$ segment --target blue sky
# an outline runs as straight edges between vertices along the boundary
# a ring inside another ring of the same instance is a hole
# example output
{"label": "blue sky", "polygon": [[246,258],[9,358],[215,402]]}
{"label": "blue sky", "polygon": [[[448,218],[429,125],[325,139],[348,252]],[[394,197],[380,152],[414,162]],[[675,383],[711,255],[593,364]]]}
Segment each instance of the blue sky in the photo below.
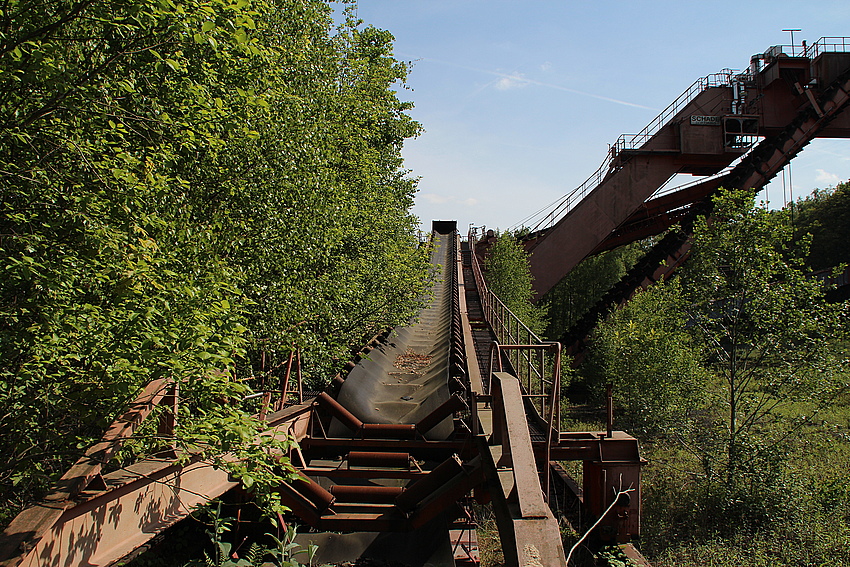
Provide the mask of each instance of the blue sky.
{"label": "blue sky", "polygon": [[[810,44],[822,37],[850,36],[850,1],[688,1],[444,0],[359,0],[358,16],[366,22],[394,33],[396,58],[414,64],[405,90],[399,96],[416,104],[411,116],[421,122],[426,133],[404,146],[405,165],[420,181],[414,212],[428,229],[432,219],[456,219],[463,233],[470,224],[506,229],[581,184],[603,161],[609,147],[621,133],[637,133],[695,80],[725,68],[744,69],[752,55],[779,44],[791,44],[786,28],[797,28],[795,44],[805,38]],[[790,175],[786,172],[785,192],[796,197],[850,178],[850,140],[815,140],[792,162]],[[767,197],[775,207],[784,201],[781,176],[768,187]]]}

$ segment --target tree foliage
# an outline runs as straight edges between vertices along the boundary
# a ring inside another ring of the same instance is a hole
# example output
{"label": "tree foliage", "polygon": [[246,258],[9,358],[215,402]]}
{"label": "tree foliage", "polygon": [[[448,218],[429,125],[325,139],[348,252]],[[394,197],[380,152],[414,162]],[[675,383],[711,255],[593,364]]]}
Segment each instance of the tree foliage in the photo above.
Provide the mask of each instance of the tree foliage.
{"label": "tree foliage", "polygon": [[[647,471],[646,532],[647,550],[691,549],[697,543],[718,551],[746,546],[746,552],[760,553],[764,542],[783,541],[768,563],[817,565],[846,555],[846,548],[836,544],[832,532],[847,533],[846,498],[847,482],[832,464],[819,466],[817,462],[834,463],[847,451],[845,429],[849,368],[846,353],[847,304],[827,304],[820,281],[806,275],[806,238],[795,242],[789,211],[773,212],[757,207],[750,193],[721,191],[715,198],[712,214],[696,223],[690,258],[676,278],[640,294],[598,327],[586,373],[593,370],[619,385],[615,391],[622,423],[652,433],[662,433],[664,441],[653,445],[654,462]],[[819,524],[825,520],[834,526],[825,529]],[[818,536],[811,535],[816,521]],[[643,436],[652,446],[653,436]]]}
{"label": "tree foliage", "polygon": [[546,312],[545,308],[536,306],[532,303],[533,291],[532,285],[533,281],[529,266],[528,254],[519,242],[509,234],[503,234],[498,237],[488,251],[488,255],[485,263],[486,277],[489,288],[503,303],[533,331],[539,334],[545,329],[545,323]]}
{"label": "tree foliage", "polygon": [[638,244],[632,244],[588,257],[581,262],[546,295],[544,299],[549,319],[547,334],[551,337],[561,337],[566,332],[599,301],[606,292],[613,287],[642,254],[642,247]]}
{"label": "tree foliage", "polygon": [[406,320],[416,309],[427,259],[416,249],[415,220],[408,212],[416,185],[401,168],[401,144],[420,130],[394,91],[408,69],[392,57],[392,35],[348,18],[334,29],[328,3],[314,0],[14,0],[0,7],[0,354],[0,500],[20,504],[40,492],[67,467],[149,380],[167,375],[180,383],[182,432],[218,452],[255,436],[262,425],[249,419],[247,408],[222,407],[222,400],[238,401],[253,388],[269,387],[260,371],[280,364],[294,347],[306,348],[312,376],[321,380],[350,346],[376,330]]}
{"label": "tree foliage", "polygon": [[613,383],[619,421],[623,427],[640,434],[683,433],[694,411],[699,408],[706,376],[701,366],[701,348],[687,332],[686,304],[683,299],[680,283],[674,280],[638,293],[630,302],[599,324],[592,337],[592,353],[588,371],[597,399],[601,398],[605,383]]}
{"label": "tree foliage", "polygon": [[811,234],[811,244],[807,256],[808,266],[816,270],[827,269],[843,264],[850,263],[850,249],[847,245],[847,235],[850,231],[850,183],[846,182],[825,190],[815,190],[812,195],[795,203],[793,222],[797,239],[802,239],[805,234]]}
{"label": "tree foliage", "polygon": [[724,192],[715,198],[713,216],[698,222],[695,228],[693,252],[683,276],[685,294],[690,304],[688,312],[694,332],[710,354],[708,365],[721,383],[719,404],[725,414],[722,441],[726,456],[724,468],[733,483],[739,469],[768,452],[828,403],[845,387],[842,373],[844,362],[837,356],[832,343],[842,330],[843,306],[826,304],[819,280],[807,277],[803,258],[792,253],[792,231],[787,220],[754,205],[754,198],[745,192]]}

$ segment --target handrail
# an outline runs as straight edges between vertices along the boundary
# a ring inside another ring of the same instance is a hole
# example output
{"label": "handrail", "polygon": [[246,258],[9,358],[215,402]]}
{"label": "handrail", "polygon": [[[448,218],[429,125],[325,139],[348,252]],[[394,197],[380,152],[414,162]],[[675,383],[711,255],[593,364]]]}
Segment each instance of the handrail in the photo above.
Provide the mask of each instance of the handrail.
{"label": "handrail", "polygon": [[[511,228],[520,228],[537,221],[530,230],[531,233],[550,228],[573,209],[591,191],[600,184],[611,168],[615,158],[621,151],[638,149],[657,133],[686,105],[702,92],[711,87],[728,86],[738,79],[748,80],[751,76],[729,69],[724,69],[717,73],[708,75],[697,80],[690,86],[637,134],[622,134],[609,149],[607,156],[599,168],[579,186],[554,203],[554,208],[547,207],[522,220]],[[753,57],[764,60],[772,59],[781,55],[814,58],[826,52],[850,52],[850,37],[823,37],[811,45],[784,45],[774,46],[764,53]]]}
{"label": "handrail", "polygon": [[[548,463],[552,444],[560,434],[561,343],[543,340],[526,325],[487,286],[483,271],[475,250],[475,238],[471,229],[468,235],[473,275],[478,290],[484,316],[497,338],[491,349],[489,368],[485,370],[484,390],[489,394],[491,378],[494,372],[502,370],[503,353],[506,355],[523,390],[523,398],[529,401],[529,406],[547,429],[545,449]],[[546,478],[547,498],[550,478],[547,466]]]}
{"label": "handrail", "polygon": [[729,69],[723,69],[718,73],[710,74],[698,79],[637,134],[622,134],[614,144],[612,157],[622,150],[635,149],[641,146],[659,131],[675,115],[698,95],[709,88],[730,85],[734,76],[741,72]]}
{"label": "handrail", "polygon": [[823,53],[832,52],[850,52],[850,37],[822,37],[811,45],[800,44],[790,45],[780,45],[772,46],[769,50],[764,53],[765,56],[774,57],[781,55],[796,57],[803,57],[813,59]]}
{"label": "handrail", "polygon": [[561,199],[554,209],[540,219],[530,231],[534,232],[549,228],[565,215],[593,189],[599,185],[610,170],[615,158],[621,151],[639,148],[656,134],[685,106],[706,89],[719,86],[728,86],[739,72],[729,69],[725,69],[720,72],[699,78],[641,130],[636,134],[621,134],[609,150],[605,159],[598,169],[580,185]]}
{"label": "handrail", "polygon": [[[475,251],[475,234],[470,230],[468,238],[471,254],[472,267],[475,283],[479,293],[485,318],[501,342],[510,343],[526,342],[545,343],[542,339],[528,327],[500,300],[496,294],[489,289],[484,278],[483,271]],[[525,331],[526,341],[517,340],[519,331]]]}

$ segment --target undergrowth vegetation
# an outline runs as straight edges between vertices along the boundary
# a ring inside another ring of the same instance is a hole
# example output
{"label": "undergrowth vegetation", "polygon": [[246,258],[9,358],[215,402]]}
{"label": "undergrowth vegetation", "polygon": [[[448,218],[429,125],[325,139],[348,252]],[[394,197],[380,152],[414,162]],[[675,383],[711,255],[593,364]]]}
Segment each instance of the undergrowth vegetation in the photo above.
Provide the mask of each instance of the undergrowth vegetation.
{"label": "undergrowth vegetation", "polygon": [[742,192],[722,192],[715,200],[711,220],[697,223],[691,258],[676,278],[639,294],[598,326],[591,340],[590,356],[576,377],[593,397],[606,382],[614,382],[617,424],[640,438],[644,457],[642,537],[638,545],[655,565],[761,567],[761,566],[850,566],[850,343],[847,341],[848,304],[826,302],[820,281],[808,277],[809,259],[824,257],[799,225],[800,208],[818,206],[841,218],[820,195],[815,203],[798,207],[795,226],[791,210],[767,211]]}

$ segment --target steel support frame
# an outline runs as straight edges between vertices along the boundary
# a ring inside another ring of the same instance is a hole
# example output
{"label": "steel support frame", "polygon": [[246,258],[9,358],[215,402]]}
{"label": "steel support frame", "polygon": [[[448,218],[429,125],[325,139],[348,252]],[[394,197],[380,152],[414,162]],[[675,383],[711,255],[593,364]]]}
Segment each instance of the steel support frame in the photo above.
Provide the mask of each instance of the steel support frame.
{"label": "steel support frame", "polygon": [[[170,457],[148,459],[107,474],[99,475],[100,469],[110,451],[114,451],[118,442],[129,436],[141,420],[161,401],[172,404],[166,382],[153,381],[125,414],[111,426],[101,442],[87,451],[87,458],[98,455],[93,463],[78,463],[64,476],[59,488],[40,503],[22,512],[0,537],[0,567],[19,567],[89,565],[108,565],[122,558],[163,530],[189,515],[195,506],[217,497],[238,484],[224,471],[194,455],[180,461]],[[305,404],[284,409],[268,416],[269,432],[290,435],[297,439],[306,435],[311,405]]]}
{"label": "steel support frame", "polygon": [[[485,472],[489,480],[491,494],[497,507],[497,516],[502,516],[498,522],[506,562],[510,565],[566,565],[566,559],[557,522],[550,508],[545,502],[530,436],[519,381],[512,375],[502,372],[495,372],[491,380],[491,389],[493,412],[493,431],[489,445],[501,446],[501,453],[498,460],[494,460],[490,449],[485,450],[488,457]],[[500,469],[509,470],[513,481],[507,495],[500,479]]]}

